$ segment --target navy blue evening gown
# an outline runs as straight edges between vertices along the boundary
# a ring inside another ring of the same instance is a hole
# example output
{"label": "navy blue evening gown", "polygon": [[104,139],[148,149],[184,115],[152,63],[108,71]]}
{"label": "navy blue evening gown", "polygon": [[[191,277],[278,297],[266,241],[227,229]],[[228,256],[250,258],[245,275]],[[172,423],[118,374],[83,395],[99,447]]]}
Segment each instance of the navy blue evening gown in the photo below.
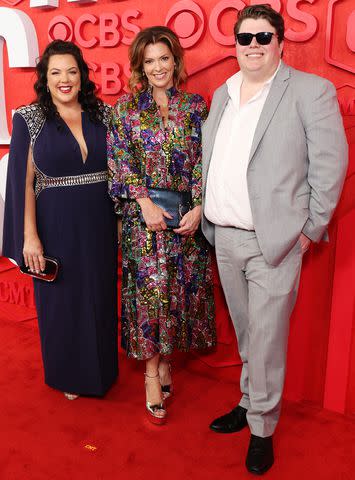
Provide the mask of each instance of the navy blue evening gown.
{"label": "navy blue evening gown", "polygon": [[[5,215],[3,255],[22,263],[23,233],[24,185],[28,147],[32,145],[36,179],[36,209],[38,233],[44,247],[45,254],[56,258],[61,262],[58,277],[52,284],[34,279],[34,286],[46,384],[59,390],[87,395],[103,395],[116,379],[118,371],[117,346],[117,222],[112,203],[107,193],[106,122],[92,122],[86,112],[82,113],[83,134],[88,148],[88,158],[83,162],[79,145],[66,124],[61,119],[45,120],[37,104],[17,110],[14,116],[12,141],[10,148]],[[110,108],[105,107],[106,119]]]}

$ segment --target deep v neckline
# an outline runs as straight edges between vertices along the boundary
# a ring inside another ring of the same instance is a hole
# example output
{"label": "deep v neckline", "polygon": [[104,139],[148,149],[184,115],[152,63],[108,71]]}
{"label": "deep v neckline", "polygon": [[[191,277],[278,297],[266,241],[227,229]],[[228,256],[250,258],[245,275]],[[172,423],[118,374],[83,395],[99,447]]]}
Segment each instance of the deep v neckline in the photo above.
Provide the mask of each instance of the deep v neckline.
{"label": "deep v neckline", "polygon": [[66,121],[61,117],[62,120],[79,150],[81,159],[82,165],[86,165],[87,160],[89,155],[88,143],[85,137],[84,120],[85,119],[84,112],[81,112],[81,129],[82,135],[86,149],[87,154],[84,160],[83,153],[80,144],[78,140],[71,129]]}

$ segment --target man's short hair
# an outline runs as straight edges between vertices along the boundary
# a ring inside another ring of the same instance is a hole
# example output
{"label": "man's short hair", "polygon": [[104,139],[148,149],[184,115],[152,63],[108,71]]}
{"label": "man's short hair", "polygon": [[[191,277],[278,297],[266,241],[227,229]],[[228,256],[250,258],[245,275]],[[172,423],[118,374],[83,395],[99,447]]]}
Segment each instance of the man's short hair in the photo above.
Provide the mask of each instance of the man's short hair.
{"label": "man's short hair", "polygon": [[249,18],[254,19],[258,19],[260,18],[265,19],[275,28],[279,45],[284,39],[284,20],[281,14],[277,12],[268,5],[264,4],[257,4],[259,5],[246,6],[243,10],[239,11],[237,21],[234,27],[234,31],[235,39],[237,34],[243,21]]}

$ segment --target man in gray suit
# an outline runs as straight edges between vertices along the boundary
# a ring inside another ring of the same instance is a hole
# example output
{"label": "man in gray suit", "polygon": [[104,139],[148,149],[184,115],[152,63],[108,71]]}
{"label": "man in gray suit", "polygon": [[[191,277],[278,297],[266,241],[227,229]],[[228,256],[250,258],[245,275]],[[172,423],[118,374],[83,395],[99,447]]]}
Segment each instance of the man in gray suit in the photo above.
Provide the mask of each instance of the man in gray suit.
{"label": "man in gray suit", "polygon": [[347,145],[334,87],[325,79],[293,69],[281,61],[284,36],[284,22],[282,16],[267,5],[253,5],[240,12],[235,26],[236,48],[240,70],[215,92],[209,116],[203,128],[203,209],[202,229],[209,242],[215,246],[220,277],[237,336],[240,356],[243,363],[240,383],[242,396],[237,407],[225,415],[214,420],[209,427],[216,432],[227,433],[238,431],[249,424],[251,436],[246,462],[249,471],[258,474],[266,472],[274,463],[272,436],[279,418],[285,370],[289,320],[296,299],[302,259],[311,242],[318,242],[327,235],[326,230],[341,193],[347,165]]}

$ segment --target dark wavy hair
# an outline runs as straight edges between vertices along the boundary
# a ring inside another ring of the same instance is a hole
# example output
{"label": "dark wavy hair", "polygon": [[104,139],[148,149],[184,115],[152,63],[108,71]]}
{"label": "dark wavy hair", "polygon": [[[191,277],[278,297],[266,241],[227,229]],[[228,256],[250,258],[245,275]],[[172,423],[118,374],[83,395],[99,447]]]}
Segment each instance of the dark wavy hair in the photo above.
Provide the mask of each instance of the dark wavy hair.
{"label": "dark wavy hair", "polygon": [[58,40],[54,40],[45,49],[36,66],[36,71],[37,79],[34,85],[34,89],[36,93],[36,97],[35,102],[39,104],[47,118],[53,118],[59,115],[56,107],[52,100],[51,95],[47,88],[47,76],[49,60],[51,56],[69,54],[74,57],[80,71],[81,85],[78,97],[78,100],[81,105],[82,109],[88,113],[91,120],[96,121],[102,120],[103,102],[96,95],[96,87],[94,82],[89,79],[89,71],[88,66],[83,57],[81,50],[73,42]]}

